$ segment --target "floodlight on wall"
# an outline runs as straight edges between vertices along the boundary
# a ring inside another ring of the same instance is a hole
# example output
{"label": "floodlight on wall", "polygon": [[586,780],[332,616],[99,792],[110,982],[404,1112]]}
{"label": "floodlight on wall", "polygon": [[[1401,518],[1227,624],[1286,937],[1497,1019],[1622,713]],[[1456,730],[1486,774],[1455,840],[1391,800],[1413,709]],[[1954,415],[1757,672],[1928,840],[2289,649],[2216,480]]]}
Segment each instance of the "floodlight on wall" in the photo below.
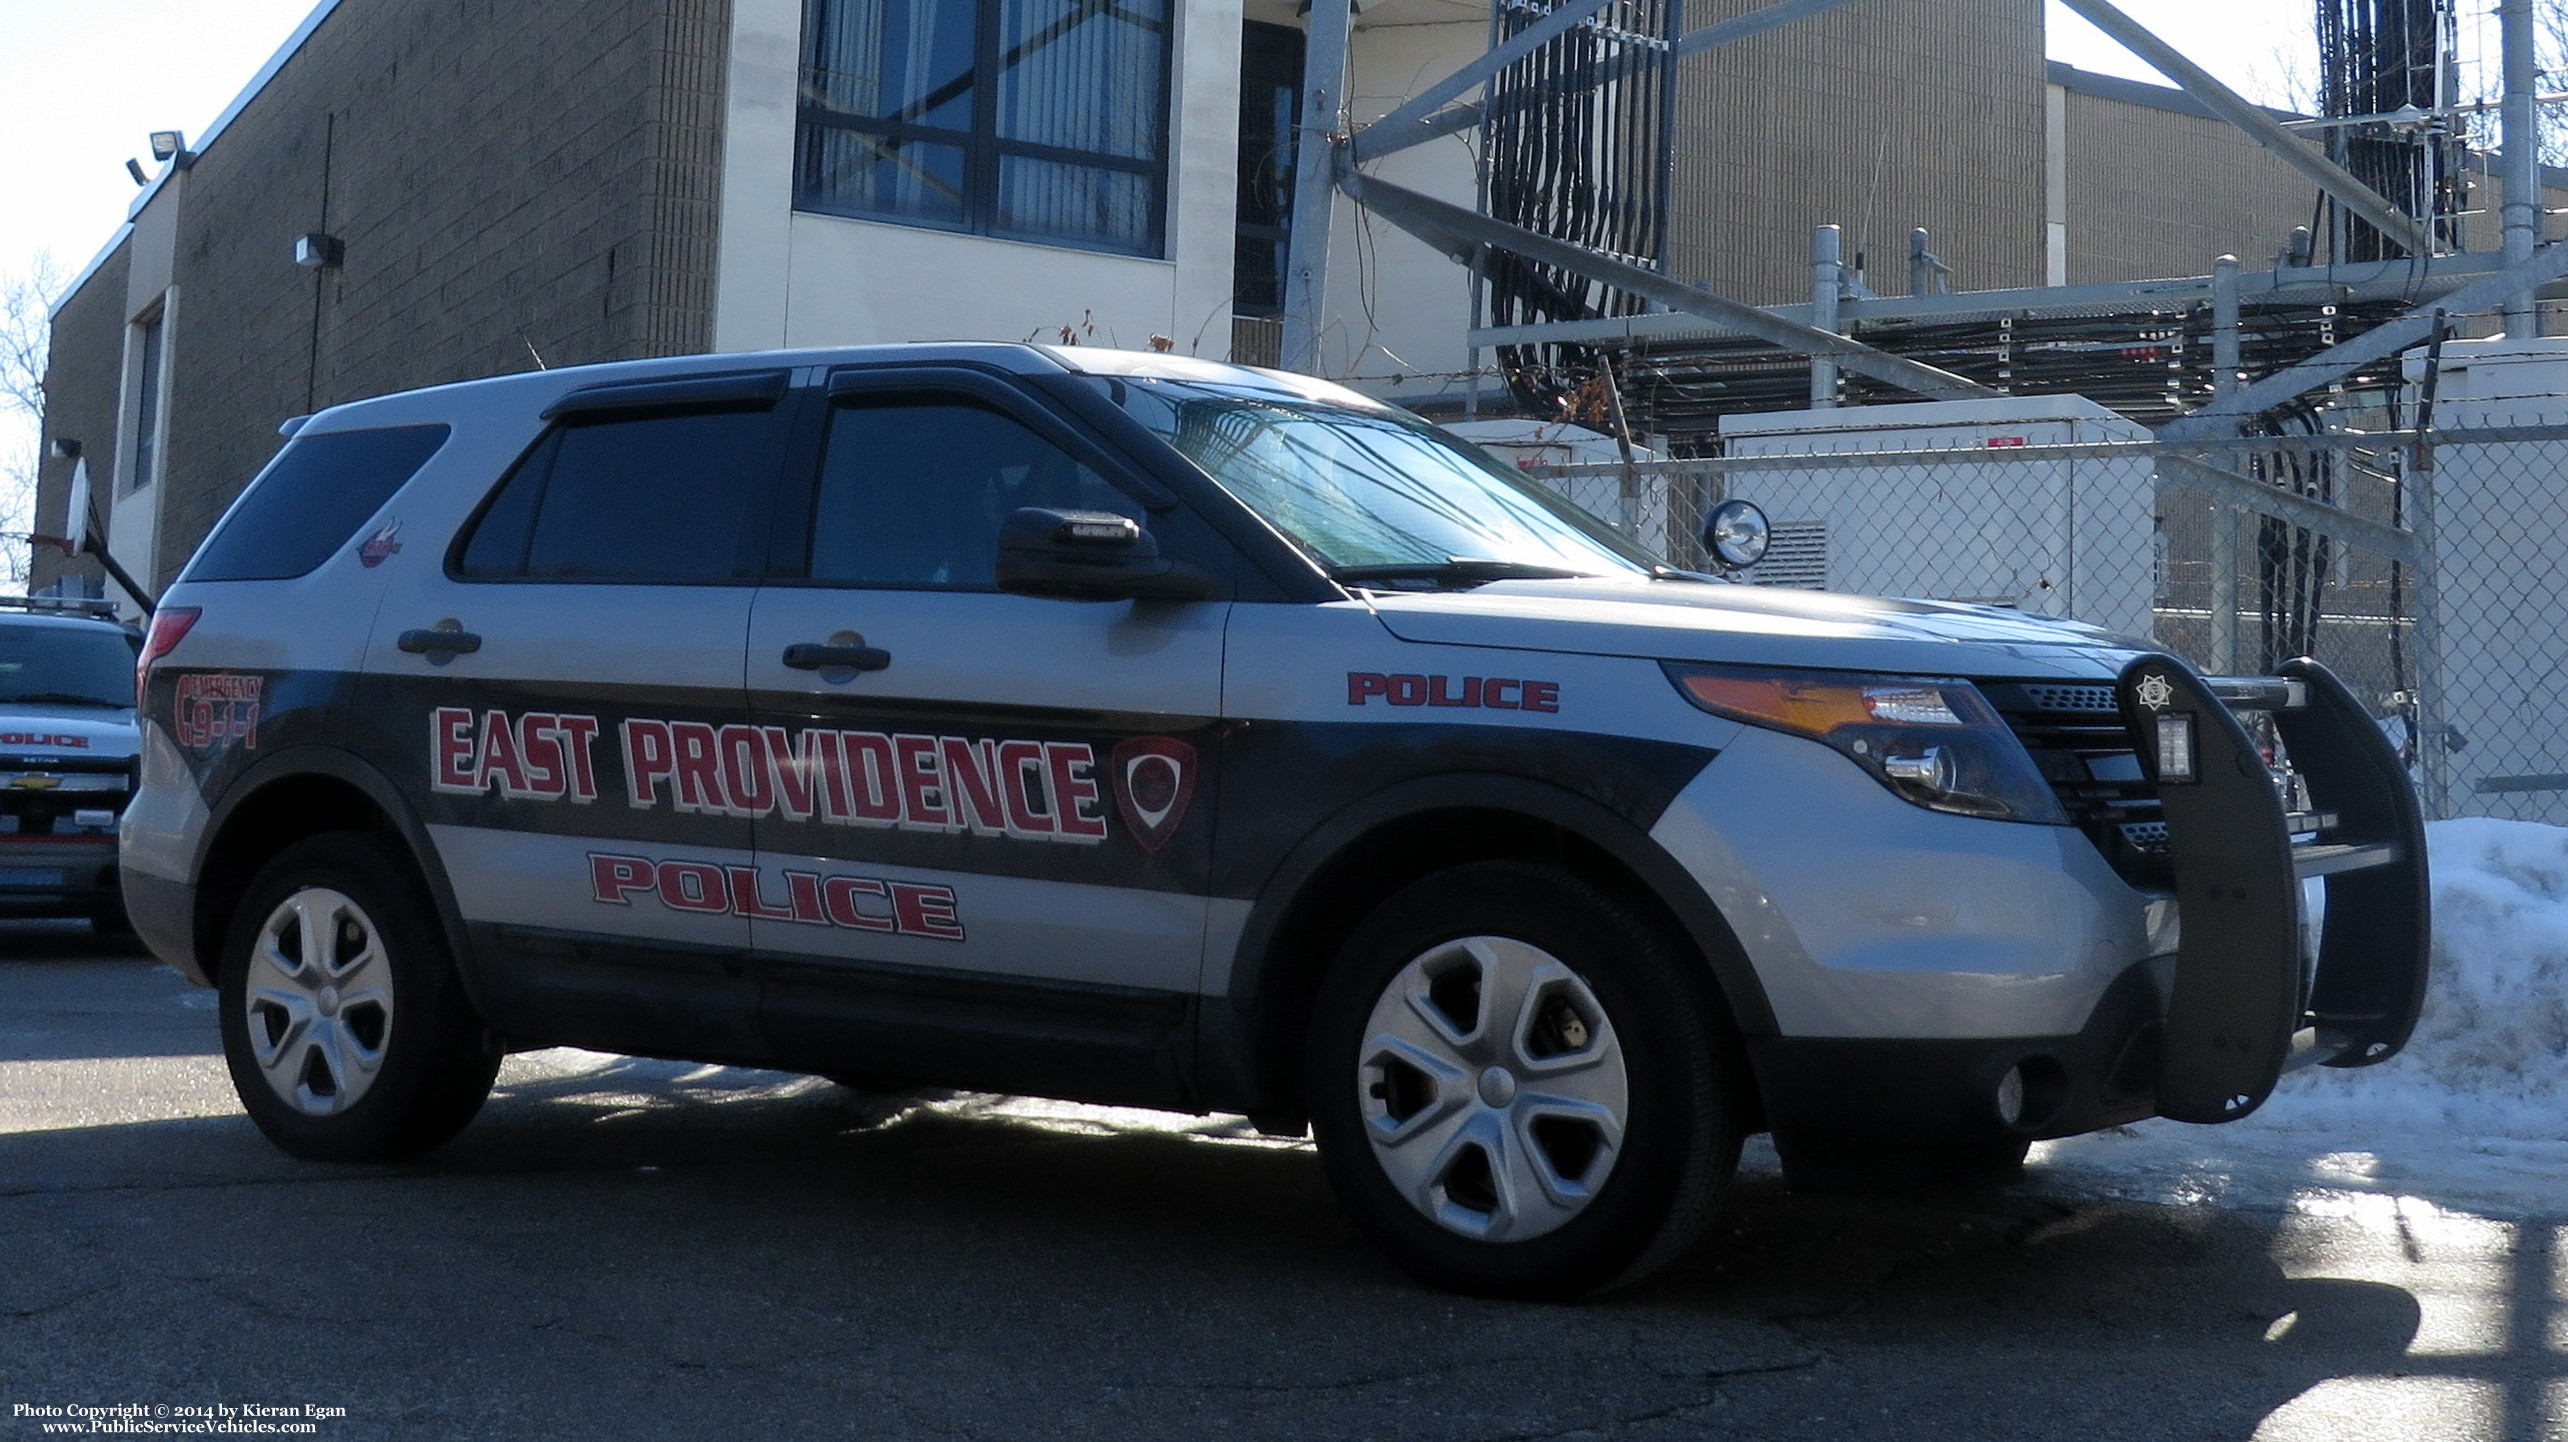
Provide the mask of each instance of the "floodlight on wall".
{"label": "floodlight on wall", "polygon": [[82,453],[82,443],[78,438],[58,437],[52,439],[49,449],[52,459],[67,461],[79,459]]}
{"label": "floodlight on wall", "polygon": [[155,160],[166,162],[176,159],[185,153],[184,133],[175,129],[150,132],[150,148]]}
{"label": "floodlight on wall", "polygon": [[151,182],[151,177],[145,173],[137,160],[129,156],[124,163],[126,171],[138,187],[147,187]]}
{"label": "floodlight on wall", "polygon": [[322,233],[309,233],[296,237],[293,250],[295,265],[306,269],[317,270],[339,267],[344,261],[344,244],[340,237]]}

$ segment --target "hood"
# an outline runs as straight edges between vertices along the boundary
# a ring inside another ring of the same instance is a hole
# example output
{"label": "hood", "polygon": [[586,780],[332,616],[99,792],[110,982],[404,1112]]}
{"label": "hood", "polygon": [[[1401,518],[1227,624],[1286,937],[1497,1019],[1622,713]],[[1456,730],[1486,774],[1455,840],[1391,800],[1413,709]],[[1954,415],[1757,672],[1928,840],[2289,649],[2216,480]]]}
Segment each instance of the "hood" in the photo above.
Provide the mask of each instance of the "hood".
{"label": "hood", "polygon": [[138,733],[132,710],[0,701],[0,753],[13,757],[49,759],[125,759],[138,751]]}
{"label": "hood", "polygon": [[1871,598],[1723,583],[1581,579],[1502,581],[1466,590],[1429,593],[1376,593],[1371,597],[1380,622],[1403,641],[1698,661],[1920,674],[2047,679],[2109,678],[2149,644],[2078,623],[1980,605]]}

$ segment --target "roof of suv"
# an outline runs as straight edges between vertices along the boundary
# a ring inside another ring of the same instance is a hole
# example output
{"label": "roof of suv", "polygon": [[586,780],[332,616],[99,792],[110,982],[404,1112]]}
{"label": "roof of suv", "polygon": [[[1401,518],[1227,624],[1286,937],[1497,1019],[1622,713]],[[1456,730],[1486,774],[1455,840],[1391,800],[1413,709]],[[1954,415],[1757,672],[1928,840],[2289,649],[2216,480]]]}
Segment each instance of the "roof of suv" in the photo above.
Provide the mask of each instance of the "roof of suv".
{"label": "roof of suv", "polygon": [[549,369],[459,382],[346,403],[316,414],[305,428],[317,433],[426,419],[457,402],[501,397],[539,409],[562,395],[592,386],[716,372],[771,371],[784,368],[949,363],[976,365],[1027,376],[1077,374],[1190,380],[1282,392],[1299,399],[1377,408],[1379,402],[1356,391],[1312,377],[1164,353],[1017,343],[953,341],[689,355]]}
{"label": "roof of suv", "polygon": [[26,609],[0,604],[0,628],[24,626],[102,630],[122,636],[128,634],[129,628],[116,621],[102,617],[67,613],[43,609]]}

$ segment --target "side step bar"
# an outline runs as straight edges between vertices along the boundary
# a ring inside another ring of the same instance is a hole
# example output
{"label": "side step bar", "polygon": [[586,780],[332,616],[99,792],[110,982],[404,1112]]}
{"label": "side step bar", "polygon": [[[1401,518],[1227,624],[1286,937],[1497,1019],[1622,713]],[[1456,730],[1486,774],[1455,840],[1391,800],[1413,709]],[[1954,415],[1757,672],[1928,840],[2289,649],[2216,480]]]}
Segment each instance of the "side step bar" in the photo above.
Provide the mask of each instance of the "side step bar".
{"label": "side step bar", "polygon": [[[2146,775],[2157,785],[2168,831],[2181,922],[2175,980],[2166,1019],[2157,1101],[2162,1115],[2190,1122],[2234,1121],[2261,1106],[2284,1070],[2301,1060],[2353,1067],[2385,1061],[2406,1044],[2425,991],[2428,941],[2427,878],[2422,821],[2412,784],[2380,729],[2333,674],[2313,660],[2293,660],[2271,678],[2203,678],[2176,658],[2152,654],[2127,666],[2117,686],[2121,710]],[[2293,825],[2260,750],[2233,711],[2267,710],[2321,812],[2317,842],[2295,848]],[[2324,877],[2327,901],[2315,977],[2304,989],[2300,945],[2302,880]]]}

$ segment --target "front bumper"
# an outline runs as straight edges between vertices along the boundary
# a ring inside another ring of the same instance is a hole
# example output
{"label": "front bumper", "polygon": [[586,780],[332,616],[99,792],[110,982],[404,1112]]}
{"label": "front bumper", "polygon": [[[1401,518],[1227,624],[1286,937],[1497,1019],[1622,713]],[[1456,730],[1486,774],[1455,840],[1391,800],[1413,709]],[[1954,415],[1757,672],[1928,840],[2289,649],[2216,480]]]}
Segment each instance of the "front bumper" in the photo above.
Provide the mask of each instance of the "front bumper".
{"label": "front bumper", "polygon": [[[2094,682],[2104,732],[2145,775],[2131,796],[2163,811],[2163,891],[2125,878],[2079,829],[1961,819],[1903,803],[1823,746],[1749,729],[1679,797],[1653,832],[1723,910],[1766,991],[1778,1035],[1748,1039],[1777,1143],[1824,1136],[1889,1151],[1948,1146],[1953,1139],[2060,1136],[2154,1115],[2207,1123],[2248,1115],[2296,1065],[2371,1065],[2404,1045],[2424,990],[2427,939],[2424,837],[2412,787],[2379,728],[2325,668],[2301,660],[2270,679],[2206,680],[2170,657],[2142,656],[2114,682]],[[2318,809],[2288,815],[2263,753],[2235,713],[2265,712]],[[1999,1083],[2028,1058],[2039,1104],[2002,1118]],[[2190,733],[2193,765],[2162,776],[2157,741],[2163,727]],[[2304,883],[2323,877],[2327,900],[2316,950],[2305,948]]]}
{"label": "front bumper", "polygon": [[84,916],[112,908],[119,897],[117,853],[114,837],[12,837],[0,841],[0,916]]}

